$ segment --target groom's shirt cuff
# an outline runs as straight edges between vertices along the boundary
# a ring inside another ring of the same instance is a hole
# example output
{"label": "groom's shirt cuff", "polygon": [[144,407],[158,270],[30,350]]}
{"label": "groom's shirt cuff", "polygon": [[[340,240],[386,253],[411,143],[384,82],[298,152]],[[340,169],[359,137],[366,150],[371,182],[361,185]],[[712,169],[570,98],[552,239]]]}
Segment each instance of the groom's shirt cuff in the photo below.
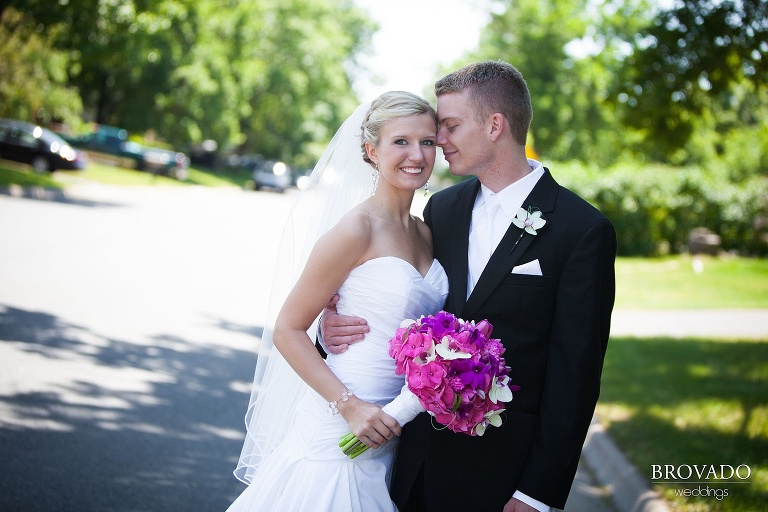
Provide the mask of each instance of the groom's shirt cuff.
{"label": "groom's shirt cuff", "polygon": [[541,512],[551,512],[551,507],[539,501],[534,499],[519,491],[514,491],[513,498],[517,499]]}

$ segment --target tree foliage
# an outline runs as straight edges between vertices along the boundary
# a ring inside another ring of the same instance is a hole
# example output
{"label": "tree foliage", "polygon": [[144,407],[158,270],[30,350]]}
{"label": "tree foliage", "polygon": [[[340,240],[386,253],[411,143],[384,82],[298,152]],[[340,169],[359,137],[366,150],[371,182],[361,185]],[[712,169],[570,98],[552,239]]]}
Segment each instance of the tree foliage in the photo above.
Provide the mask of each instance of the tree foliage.
{"label": "tree foliage", "polygon": [[309,160],[311,143],[324,141],[356,102],[345,67],[366,48],[374,27],[349,0],[262,0],[249,2],[208,0],[10,0],[7,4],[23,15],[25,26],[35,27],[54,55],[64,56],[65,84],[78,90],[84,107],[84,117],[95,122],[118,125],[136,133],[151,130],[174,145],[183,147],[209,139],[244,152],[259,152],[270,158]]}
{"label": "tree foliage", "polygon": [[[181,149],[211,138],[221,146],[307,165],[356,102],[347,73],[358,55],[366,50],[376,26],[349,0],[8,0],[0,5],[0,108],[5,116],[70,122],[81,113],[84,120],[117,125],[134,132],[151,131]],[[603,167],[628,158],[680,164],[723,165],[743,176],[757,169],[768,174],[768,79],[768,3],[763,0],[677,0],[667,10],[659,10],[656,0],[492,0],[493,13],[477,49],[456,62],[456,66],[478,59],[505,59],[519,68],[528,82],[534,106],[531,143],[546,159],[588,161]]]}
{"label": "tree foliage", "polygon": [[[642,151],[653,152],[659,159],[673,155],[687,144],[696,130],[701,128],[701,119],[710,113],[741,110],[746,97],[738,93],[746,89],[753,91],[764,90],[768,81],[768,4],[763,0],[678,0],[672,9],[662,12],[632,39],[633,52],[623,63],[619,80],[613,92],[627,126],[640,131],[645,135]],[[759,120],[741,118],[742,122],[754,126]]]}
{"label": "tree foliage", "polygon": [[[745,135],[754,147],[768,149],[756,136],[768,130],[768,112],[765,100],[768,59],[768,4],[763,0],[679,0],[667,10],[659,10],[656,3],[649,0],[498,0],[478,50],[458,61],[456,66],[478,58],[508,60],[522,71],[531,90],[534,112],[531,132],[536,151],[554,160],[581,160],[607,166],[624,157],[680,164],[711,162],[712,158],[731,163],[737,140]],[[765,159],[755,157],[749,161],[765,171]]]}
{"label": "tree foliage", "polygon": [[[567,129],[574,115],[589,115],[581,108],[582,100],[574,98],[573,93],[580,94],[582,90],[574,90],[575,85],[565,51],[566,44],[583,33],[585,29],[585,20],[573,14],[583,9],[586,0],[508,0],[498,4],[489,24],[483,34],[480,47],[475,57],[482,59],[504,59],[516,66],[523,74],[532,93],[534,116],[531,131],[536,148],[549,154],[558,153],[557,146],[570,146],[565,140],[575,135]],[[583,107],[590,108],[587,102]]]}
{"label": "tree foliage", "polygon": [[21,13],[12,9],[7,9],[0,21],[0,89],[0,117],[20,118],[42,123],[47,123],[54,119],[64,120],[72,124],[77,124],[82,110],[82,105],[77,89],[69,85],[67,78],[67,57],[65,53],[51,48],[50,39],[44,34],[38,33],[35,29]]}

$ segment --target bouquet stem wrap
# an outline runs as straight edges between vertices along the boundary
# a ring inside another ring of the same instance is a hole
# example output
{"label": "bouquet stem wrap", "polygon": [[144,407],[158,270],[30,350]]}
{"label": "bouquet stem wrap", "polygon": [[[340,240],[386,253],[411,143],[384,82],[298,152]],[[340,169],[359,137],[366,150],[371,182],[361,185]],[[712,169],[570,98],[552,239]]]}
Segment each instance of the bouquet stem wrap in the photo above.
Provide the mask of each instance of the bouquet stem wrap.
{"label": "bouquet stem wrap", "polygon": [[391,402],[385,405],[382,410],[397,420],[401,427],[415,418],[419,414],[426,411],[416,395],[408,389],[407,383],[402,389],[400,394]]}
{"label": "bouquet stem wrap", "polygon": [[[402,389],[400,394],[391,402],[382,407],[383,411],[397,420],[398,424],[402,427],[407,423],[412,420],[419,414],[426,411],[420,402],[417,396],[408,389],[406,384]],[[369,448],[350,432],[340,439],[339,446],[346,455],[353,459],[366,451]]]}

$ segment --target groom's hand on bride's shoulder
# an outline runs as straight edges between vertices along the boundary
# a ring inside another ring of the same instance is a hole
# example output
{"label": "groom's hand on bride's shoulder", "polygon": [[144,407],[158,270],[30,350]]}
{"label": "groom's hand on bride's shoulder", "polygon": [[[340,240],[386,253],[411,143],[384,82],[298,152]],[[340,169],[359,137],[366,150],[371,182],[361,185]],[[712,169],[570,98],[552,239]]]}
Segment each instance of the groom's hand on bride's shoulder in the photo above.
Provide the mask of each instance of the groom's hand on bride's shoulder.
{"label": "groom's hand on bride's shoulder", "polygon": [[365,319],[357,317],[337,314],[336,307],[339,297],[336,293],[331,299],[322,314],[320,321],[320,331],[324,345],[329,353],[338,354],[345,352],[349,347],[349,345],[363,340],[366,333],[370,330]]}

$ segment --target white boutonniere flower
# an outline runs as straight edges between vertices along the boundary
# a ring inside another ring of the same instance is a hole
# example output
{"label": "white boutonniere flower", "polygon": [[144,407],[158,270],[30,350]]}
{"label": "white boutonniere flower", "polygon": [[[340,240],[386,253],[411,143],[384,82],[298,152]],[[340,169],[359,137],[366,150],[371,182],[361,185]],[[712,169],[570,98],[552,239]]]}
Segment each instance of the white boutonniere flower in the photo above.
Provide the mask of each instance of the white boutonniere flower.
{"label": "white boutonniere flower", "polygon": [[532,235],[537,235],[539,230],[543,228],[547,221],[542,216],[542,211],[528,207],[528,209],[520,208],[518,211],[516,216],[512,219],[512,223],[523,230],[514,245],[512,251],[526,232]]}
{"label": "white boutonniere flower", "polygon": [[547,223],[542,217],[542,212],[539,210],[531,211],[530,206],[528,210],[521,208],[519,209],[515,218],[511,221],[518,227],[533,235],[537,235],[537,230],[542,228]]}

